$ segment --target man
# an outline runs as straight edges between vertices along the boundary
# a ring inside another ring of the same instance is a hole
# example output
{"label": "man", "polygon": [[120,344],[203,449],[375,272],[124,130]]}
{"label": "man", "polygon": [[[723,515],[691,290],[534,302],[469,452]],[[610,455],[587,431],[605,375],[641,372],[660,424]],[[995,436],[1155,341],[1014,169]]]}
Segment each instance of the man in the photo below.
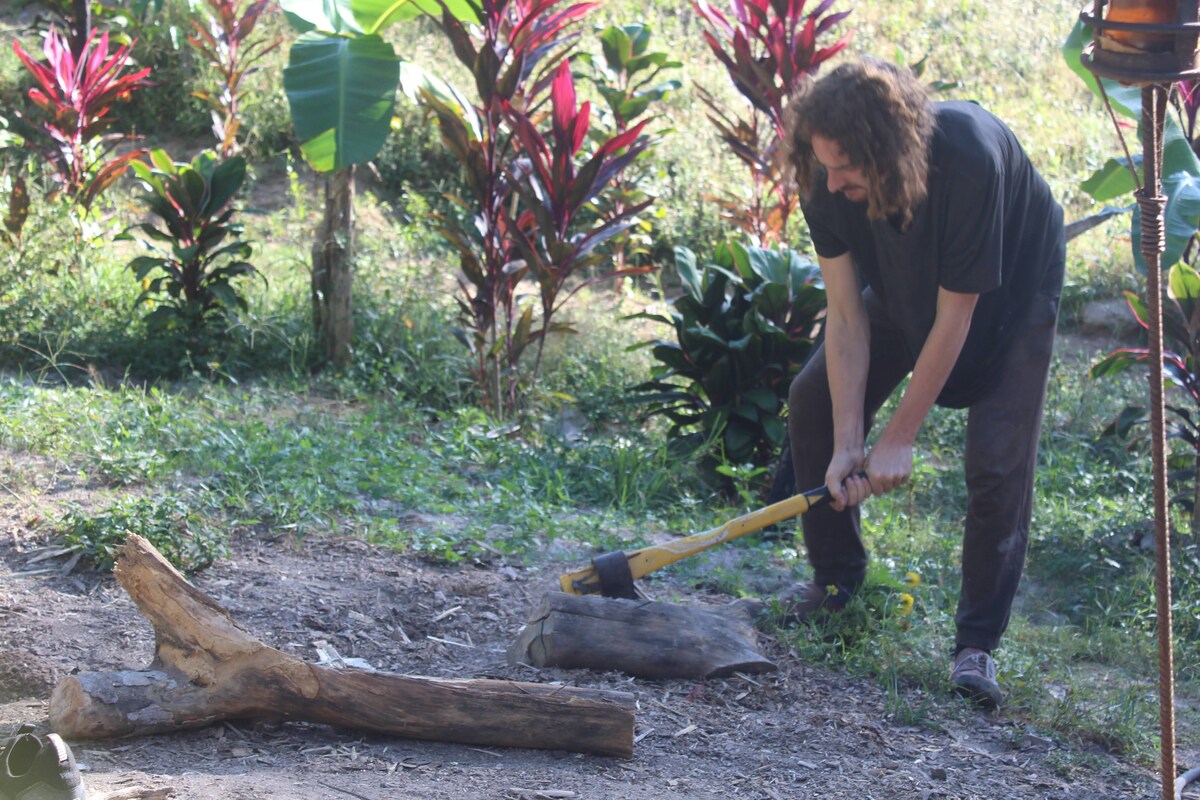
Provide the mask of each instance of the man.
{"label": "man", "polygon": [[[969,409],[964,467],[969,496],[962,551],[962,580],[951,678],[958,692],[992,708],[1002,701],[992,654],[1005,630],[1027,550],[1036,454],[1065,261],[1062,211],[1007,126],[984,110],[968,102],[931,102],[924,86],[906,69],[867,60],[844,65],[796,90],[789,107],[788,152],[826,288],[828,307],[824,341],[790,387],[789,436],[798,487],[829,486],[833,502],[806,514],[801,525],[815,580],[795,587],[785,601],[793,618],[801,620],[821,609],[839,610],[864,580],[867,560],[856,506],[870,495],[884,495],[909,481],[917,432],[934,404]],[[911,379],[893,414],[870,448],[865,442],[877,409],[910,373]]]}

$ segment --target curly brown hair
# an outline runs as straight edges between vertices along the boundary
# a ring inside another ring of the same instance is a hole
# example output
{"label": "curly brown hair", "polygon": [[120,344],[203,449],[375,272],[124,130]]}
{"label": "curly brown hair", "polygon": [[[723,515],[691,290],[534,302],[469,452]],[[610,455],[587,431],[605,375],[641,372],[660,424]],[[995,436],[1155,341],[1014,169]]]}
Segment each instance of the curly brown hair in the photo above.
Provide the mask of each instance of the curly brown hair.
{"label": "curly brown hair", "polygon": [[910,225],[915,207],[926,197],[929,166],[929,148],[934,128],[934,114],[927,90],[910,71],[881,61],[865,59],[841,65],[819,80],[804,80],[791,94],[787,110],[784,158],[801,196],[807,199],[825,172],[814,156],[811,142],[814,134],[838,143],[851,164],[861,169],[867,180],[868,216],[874,220],[897,216],[904,229]]}

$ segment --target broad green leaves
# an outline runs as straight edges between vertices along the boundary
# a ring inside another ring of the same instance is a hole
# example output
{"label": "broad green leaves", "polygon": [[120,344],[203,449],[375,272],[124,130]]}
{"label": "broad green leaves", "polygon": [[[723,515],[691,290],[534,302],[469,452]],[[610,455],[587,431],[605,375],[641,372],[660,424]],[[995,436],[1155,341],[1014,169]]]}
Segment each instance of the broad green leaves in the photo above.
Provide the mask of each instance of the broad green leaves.
{"label": "broad green leaves", "polygon": [[[1168,198],[1165,214],[1166,248],[1160,261],[1162,268],[1169,268],[1181,259],[1188,243],[1200,224],[1200,163],[1179,126],[1169,117],[1165,128],[1162,173],[1163,192]],[[1080,186],[1099,202],[1108,201],[1133,191],[1134,183],[1125,158],[1113,158]],[[1096,77],[1082,64],[1081,53],[1087,38],[1086,28],[1078,22],[1063,46],[1064,58],[1070,67],[1097,96],[1102,96]],[[1141,110],[1140,90],[1104,80],[1104,91],[1116,112],[1140,122]],[[1141,211],[1135,207],[1131,225],[1134,260],[1143,272],[1145,265],[1141,250]],[[1134,166],[1141,167],[1141,154],[1133,154]],[[1131,149],[1140,149],[1140,139],[1130,142]]]}
{"label": "broad green leaves", "polygon": [[[376,35],[383,29],[396,22],[415,18],[423,13],[440,14],[442,9],[432,0],[280,0],[280,5],[291,25],[301,33],[318,31],[347,36]],[[470,4],[464,0],[448,0],[447,4],[452,14],[461,19],[474,19],[474,12]]]}
{"label": "broad green leaves", "polygon": [[390,45],[374,35],[353,39],[310,32],[301,36],[292,47],[289,66],[284,70],[284,86],[291,106],[293,121],[305,158],[316,171],[325,172],[368,161],[378,153],[389,132],[396,88],[400,79],[400,63]]}
{"label": "broad green leaves", "polygon": [[672,421],[671,438],[690,448],[714,442],[719,448],[718,462],[764,466],[772,460],[787,432],[782,412],[791,378],[808,357],[820,311],[824,308],[824,294],[816,267],[789,250],[746,247],[734,244],[720,247],[711,259],[701,264],[691,250],[676,248],[676,268],[684,293],[674,301],[667,315],[637,315],[673,327],[676,339],[647,343],[659,364],[651,380],[635,388],[651,414],[661,414]]}
{"label": "broad green leaves", "polygon": [[[401,85],[402,61],[379,33],[390,24],[426,13],[440,13],[440,8],[434,0],[280,0],[289,22],[302,34],[292,47],[283,78],[293,121],[305,158],[316,171],[328,172],[373,159],[388,135],[397,86]],[[452,14],[474,20],[475,14],[467,0],[449,0],[447,4]],[[404,64],[406,81],[410,86],[421,83],[420,70],[410,64]]]}

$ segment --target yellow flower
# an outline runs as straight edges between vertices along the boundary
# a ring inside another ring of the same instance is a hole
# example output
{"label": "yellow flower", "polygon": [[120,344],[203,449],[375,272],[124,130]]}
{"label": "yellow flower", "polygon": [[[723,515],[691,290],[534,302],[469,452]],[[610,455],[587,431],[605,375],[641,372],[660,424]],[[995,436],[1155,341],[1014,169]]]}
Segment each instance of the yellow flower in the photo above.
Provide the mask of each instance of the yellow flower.
{"label": "yellow flower", "polygon": [[920,575],[914,571],[909,571],[905,573],[904,583],[911,589],[916,589],[920,585],[922,580]]}
{"label": "yellow flower", "polygon": [[838,595],[839,591],[838,586],[831,584],[825,587],[826,592],[828,596],[834,596]]}
{"label": "yellow flower", "polygon": [[908,615],[912,613],[915,601],[913,595],[906,593],[899,594],[900,608],[900,615]]}

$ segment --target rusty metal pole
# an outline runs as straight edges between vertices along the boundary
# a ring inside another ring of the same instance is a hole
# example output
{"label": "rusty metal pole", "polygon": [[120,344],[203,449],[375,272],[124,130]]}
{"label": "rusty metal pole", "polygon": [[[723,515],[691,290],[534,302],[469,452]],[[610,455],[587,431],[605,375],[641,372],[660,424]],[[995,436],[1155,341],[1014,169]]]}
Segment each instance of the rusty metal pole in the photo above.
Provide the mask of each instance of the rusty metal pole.
{"label": "rusty metal pole", "polygon": [[1144,164],[1144,182],[1137,199],[1141,213],[1141,248],[1147,271],[1147,295],[1150,318],[1150,404],[1156,544],[1156,601],[1159,653],[1160,754],[1163,800],[1175,800],[1175,737],[1172,597],[1167,482],[1167,463],[1164,426],[1164,397],[1161,272],[1160,255],[1165,249],[1165,199],[1160,186],[1163,135],[1169,85],[1154,83],[1142,87],[1142,129]]}

